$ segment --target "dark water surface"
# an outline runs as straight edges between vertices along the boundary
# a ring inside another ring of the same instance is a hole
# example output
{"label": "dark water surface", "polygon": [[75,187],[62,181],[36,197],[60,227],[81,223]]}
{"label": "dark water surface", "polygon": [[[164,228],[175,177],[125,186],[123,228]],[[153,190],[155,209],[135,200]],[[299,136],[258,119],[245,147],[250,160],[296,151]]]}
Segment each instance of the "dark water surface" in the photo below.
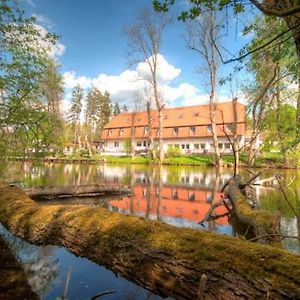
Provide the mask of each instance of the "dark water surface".
{"label": "dark water surface", "polygon": [[[221,189],[224,184],[232,175],[232,171],[228,168],[218,172],[212,168],[188,167],[164,167],[111,165],[33,164],[29,163],[10,163],[2,168],[1,179],[25,187],[62,186],[108,183],[117,183],[131,186],[132,196],[117,196],[104,199],[100,198],[57,200],[61,202],[75,205],[79,203],[91,206],[102,206],[112,211],[134,215],[154,220],[159,220],[176,226],[197,228],[232,235],[234,231],[226,216],[220,217],[214,222],[205,222],[205,229],[197,223],[203,219],[213,203],[221,199]],[[117,292],[100,298],[103,299],[159,299],[161,298],[123,278],[118,277],[110,271],[84,258],[76,257],[65,249],[52,246],[35,246],[15,237],[2,228],[0,232],[9,245],[16,257],[23,265],[33,290],[43,299],[52,299],[63,296],[65,283],[68,271],[71,267],[71,277],[68,292],[68,299],[89,299],[97,294],[106,290],[112,290]],[[262,208],[279,214],[281,218],[281,229],[283,235],[298,236],[297,221],[294,214],[278,188],[269,188],[257,187],[253,192],[253,196]],[[280,173],[286,186],[285,191],[293,207],[299,212],[300,206],[300,171],[269,170],[264,172],[260,179]],[[288,250],[294,252],[300,252],[299,242],[295,239],[285,239],[285,245]],[[226,213],[226,208],[221,206],[216,211],[217,216]],[[251,177],[250,172],[240,171],[241,175],[245,180]],[[51,202],[40,202],[44,205],[51,205]]]}

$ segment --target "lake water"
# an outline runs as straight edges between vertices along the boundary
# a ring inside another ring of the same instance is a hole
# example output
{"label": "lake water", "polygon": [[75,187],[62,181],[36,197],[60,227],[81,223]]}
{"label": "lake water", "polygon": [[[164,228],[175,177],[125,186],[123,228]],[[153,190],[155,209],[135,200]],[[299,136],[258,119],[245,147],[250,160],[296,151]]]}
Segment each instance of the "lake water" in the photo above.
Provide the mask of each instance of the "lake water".
{"label": "lake water", "polygon": [[[78,203],[93,206],[103,206],[110,210],[115,212],[134,215],[154,220],[159,220],[177,226],[197,228],[201,230],[211,230],[223,234],[233,234],[233,230],[226,216],[222,216],[227,212],[226,208],[222,206],[218,208],[215,213],[223,217],[204,223],[204,227],[198,224],[203,219],[213,203],[221,199],[221,189],[224,184],[232,175],[232,170],[224,169],[219,172],[212,168],[188,167],[161,167],[134,165],[94,165],[50,164],[10,163],[2,168],[1,178],[8,182],[28,187],[80,185],[107,183],[117,183],[129,186],[132,192],[132,196],[118,196],[105,199],[101,198],[58,200],[62,203],[67,202],[74,205]],[[110,271],[84,258],[76,257],[65,249],[52,246],[37,247],[15,237],[1,227],[1,235],[5,238],[16,257],[23,264],[33,290],[43,299],[53,299],[63,295],[64,287],[68,271],[71,267],[71,278],[68,291],[68,299],[89,299],[100,292],[108,290],[117,292],[104,297],[108,299],[159,299],[159,297],[123,278],[118,277]],[[281,234],[292,236],[298,236],[297,221],[291,208],[278,188],[266,188],[258,187],[253,191],[257,202],[261,208],[281,214]],[[260,179],[279,173],[283,176],[283,182],[287,186],[285,190],[290,201],[295,210],[300,211],[300,172],[292,170],[269,170],[264,172]],[[300,252],[300,248],[297,239],[285,239],[285,246],[289,251]],[[248,171],[241,171],[241,176],[246,180],[252,176]],[[48,202],[40,202],[44,205],[52,204]]]}

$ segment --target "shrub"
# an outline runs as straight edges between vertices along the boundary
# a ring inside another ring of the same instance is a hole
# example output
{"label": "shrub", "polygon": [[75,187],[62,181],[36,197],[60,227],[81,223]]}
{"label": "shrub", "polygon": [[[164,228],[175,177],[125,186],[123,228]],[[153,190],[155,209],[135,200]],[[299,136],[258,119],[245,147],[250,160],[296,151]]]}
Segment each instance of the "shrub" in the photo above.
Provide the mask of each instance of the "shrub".
{"label": "shrub", "polygon": [[166,153],[166,157],[169,158],[179,157],[182,156],[182,153],[179,147],[176,147],[172,145],[171,144],[168,148],[168,149]]}

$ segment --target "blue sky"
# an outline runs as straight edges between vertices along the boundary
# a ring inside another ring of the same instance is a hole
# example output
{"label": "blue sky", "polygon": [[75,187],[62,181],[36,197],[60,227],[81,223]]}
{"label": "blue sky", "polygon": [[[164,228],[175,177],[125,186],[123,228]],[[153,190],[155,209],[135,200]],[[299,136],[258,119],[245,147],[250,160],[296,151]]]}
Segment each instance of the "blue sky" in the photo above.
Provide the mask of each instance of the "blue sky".
{"label": "blue sky", "polygon": [[[25,6],[26,12],[30,15],[35,15],[39,24],[49,31],[53,31],[61,36],[59,50],[56,56],[61,65],[61,71],[64,75],[66,92],[65,101],[69,101],[71,88],[77,83],[81,83],[85,89],[94,85],[102,89],[108,89],[112,96],[113,102],[117,101],[122,104],[128,102],[133,96],[134,85],[130,83],[127,90],[126,80],[134,75],[135,66],[129,67],[127,56],[128,47],[123,31],[125,26],[134,22],[136,13],[141,6],[151,4],[152,0],[91,0],[87,1],[79,0],[26,0]],[[166,89],[166,100],[169,106],[187,105],[196,104],[208,100],[204,76],[196,72],[197,68],[201,61],[197,55],[187,49],[183,38],[184,32],[184,23],[176,21],[165,31],[162,48],[160,52],[163,68],[162,72]],[[236,54],[240,48],[248,39],[240,36],[241,22],[229,17],[223,42],[226,48]],[[220,88],[219,92],[221,100],[230,99],[230,88],[228,84]],[[234,64],[220,67],[223,76],[232,70]],[[176,7],[177,11],[184,9],[185,1],[181,0]]]}

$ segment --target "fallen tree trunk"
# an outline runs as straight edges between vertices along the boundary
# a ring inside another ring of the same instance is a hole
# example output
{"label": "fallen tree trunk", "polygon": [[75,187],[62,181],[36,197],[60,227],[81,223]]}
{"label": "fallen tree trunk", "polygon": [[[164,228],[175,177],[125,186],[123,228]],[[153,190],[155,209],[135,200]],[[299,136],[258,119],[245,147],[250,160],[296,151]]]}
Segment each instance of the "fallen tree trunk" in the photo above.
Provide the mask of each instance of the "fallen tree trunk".
{"label": "fallen tree trunk", "polygon": [[248,202],[241,186],[245,188],[244,184],[240,182],[240,177],[238,176],[235,178],[231,178],[228,183],[225,193],[230,199],[232,203],[233,207],[230,220],[232,223],[234,228],[240,234],[245,236],[249,239],[257,238],[258,242],[266,244],[270,244],[274,246],[281,246],[281,241],[279,229],[279,220],[278,216],[271,213],[267,211],[258,209],[254,209]]}
{"label": "fallen tree trunk", "polygon": [[23,191],[30,197],[34,199],[41,198],[49,200],[54,199],[60,198],[79,197],[93,197],[103,195],[115,195],[126,194],[131,193],[129,189],[119,185],[81,185],[79,186],[68,186],[56,187],[24,188]]}
{"label": "fallen tree trunk", "polygon": [[93,208],[82,206],[55,205],[47,206],[37,204],[18,188],[0,184],[0,222],[13,233],[33,243],[42,244],[52,244],[66,247],[75,254],[84,256],[98,263],[156,293],[173,296],[177,299],[196,299],[197,292],[201,276],[205,274],[207,278],[204,289],[205,299],[255,299],[259,298],[280,299],[295,299],[300,297],[300,256],[289,253],[283,250],[244,241],[235,238],[197,230],[180,228],[154,221],[110,212],[102,208]]}

